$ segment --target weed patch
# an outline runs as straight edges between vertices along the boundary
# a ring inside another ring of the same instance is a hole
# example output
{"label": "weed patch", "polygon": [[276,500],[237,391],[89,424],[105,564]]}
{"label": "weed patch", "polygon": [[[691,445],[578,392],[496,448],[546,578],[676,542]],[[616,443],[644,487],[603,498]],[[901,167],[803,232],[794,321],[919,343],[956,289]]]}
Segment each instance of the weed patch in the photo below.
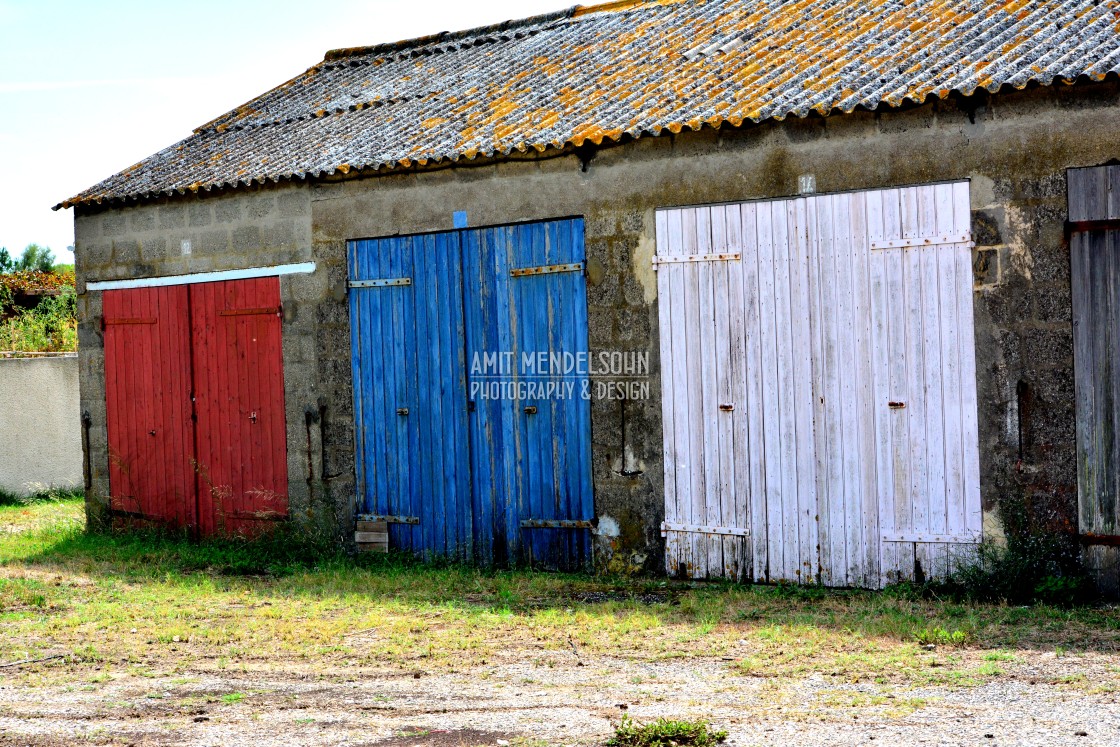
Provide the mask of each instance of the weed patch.
{"label": "weed patch", "polygon": [[631,719],[628,715],[624,715],[621,723],[616,730],[615,734],[607,743],[607,747],[712,747],[726,740],[728,735],[726,731],[713,730],[708,722],[660,719],[644,725],[639,724]]}
{"label": "weed patch", "polygon": [[927,628],[915,632],[914,637],[917,643],[928,645],[963,646],[968,642],[970,637],[968,633],[960,630],[949,631],[941,627]]}

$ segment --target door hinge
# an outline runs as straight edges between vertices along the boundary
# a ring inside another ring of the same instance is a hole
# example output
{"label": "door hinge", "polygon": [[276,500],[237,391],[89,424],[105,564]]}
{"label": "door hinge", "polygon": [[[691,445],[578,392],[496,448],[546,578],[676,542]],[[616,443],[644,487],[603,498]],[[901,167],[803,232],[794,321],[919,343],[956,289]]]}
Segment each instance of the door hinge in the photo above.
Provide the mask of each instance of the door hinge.
{"label": "door hinge", "polygon": [[369,288],[399,286],[412,286],[412,280],[409,276],[402,278],[375,279],[365,280],[353,280],[348,282],[348,288]]}

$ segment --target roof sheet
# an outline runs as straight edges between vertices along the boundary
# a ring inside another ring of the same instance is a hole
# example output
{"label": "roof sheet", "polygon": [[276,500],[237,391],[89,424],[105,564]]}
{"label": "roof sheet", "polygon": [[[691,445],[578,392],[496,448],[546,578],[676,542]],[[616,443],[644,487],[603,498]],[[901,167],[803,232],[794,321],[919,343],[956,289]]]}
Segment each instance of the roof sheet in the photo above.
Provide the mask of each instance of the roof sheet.
{"label": "roof sheet", "polygon": [[1120,71],[1120,0],[624,0],[474,30],[373,47],[333,51],[303,74],[197,129],[191,136],[56,206],[146,197],[367,169],[388,169],[529,151],[723,124],[891,105],[959,92],[1090,78]]}

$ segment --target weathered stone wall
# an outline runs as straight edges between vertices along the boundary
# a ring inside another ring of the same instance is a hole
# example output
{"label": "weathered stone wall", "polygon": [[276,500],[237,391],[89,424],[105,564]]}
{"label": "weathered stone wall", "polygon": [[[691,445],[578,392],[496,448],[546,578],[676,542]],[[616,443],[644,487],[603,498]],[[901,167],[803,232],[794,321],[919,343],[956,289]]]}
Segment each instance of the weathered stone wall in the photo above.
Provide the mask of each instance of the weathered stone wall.
{"label": "weathered stone wall", "polygon": [[[452,229],[453,211],[466,211],[471,227],[573,216],[585,217],[589,266],[589,314],[591,349],[649,352],[655,365],[649,401],[592,403],[596,513],[617,520],[618,537],[601,537],[599,561],[616,569],[661,568],[662,470],[656,286],[650,262],[654,252],[654,209],[663,207],[792,196],[801,174],[815,174],[818,192],[868,189],[970,178],[975,242],[976,322],[983,498],[988,532],[1072,532],[1077,528],[1069,258],[1063,233],[1066,167],[1096,165],[1120,156],[1120,144],[1109,125],[1120,113],[1120,91],[1114,82],[932,101],[900,110],[867,112],[645,138],[620,145],[547,156],[523,156],[365,178],[353,175],[316,184],[175,200],[78,218],[78,270],[84,280],[314,259],[320,268],[313,276],[284,279],[286,354],[294,495],[307,495],[305,408],[322,409],[325,467],[339,516],[348,516],[352,505],[354,453],[345,254],[346,240]],[[99,459],[104,460],[102,375],[96,294],[82,294],[83,402],[101,429]],[[173,255],[181,231],[197,231],[196,255],[187,260]],[[292,243],[278,242],[286,210],[290,212]]]}

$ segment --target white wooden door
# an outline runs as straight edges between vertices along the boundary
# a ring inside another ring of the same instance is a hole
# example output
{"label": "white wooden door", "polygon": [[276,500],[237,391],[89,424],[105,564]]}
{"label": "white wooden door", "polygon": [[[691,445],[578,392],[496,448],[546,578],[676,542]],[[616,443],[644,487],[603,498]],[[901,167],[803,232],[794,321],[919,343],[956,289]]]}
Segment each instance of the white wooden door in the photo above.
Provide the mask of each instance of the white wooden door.
{"label": "white wooden door", "polygon": [[[667,569],[672,574],[871,587],[896,578],[945,573],[954,547],[973,544],[980,529],[967,183],[658,211],[657,228],[665,467]],[[906,295],[907,281],[935,291]],[[896,379],[910,386],[891,389]],[[913,276],[892,275],[908,268]]]}
{"label": "white wooden door", "polygon": [[875,192],[866,195],[870,244],[875,360],[877,459],[879,470],[882,582],[944,576],[958,558],[972,552],[981,539],[982,521],[980,498],[969,194],[967,182]]}
{"label": "white wooden door", "polygon": [[737,455],[750,453],[751,430],[743,421],[746,411],[734,403],[743,401],[745,329],[748,323],[742,314],[726,314],[727,309],[744,309],[742,267],[737,255],[723,254],[727,246],[741,244],[739,222],[722,208],[664,212],[658,214],[658,235],[667,243],[658,258],[659,293],[666,301],[661,308],[661,341],[665,459],[666,515],[662,530],[666,539],[671,574],[689,577],[749,577],[749,512],[751,485],[745,460],[736,461]]}

